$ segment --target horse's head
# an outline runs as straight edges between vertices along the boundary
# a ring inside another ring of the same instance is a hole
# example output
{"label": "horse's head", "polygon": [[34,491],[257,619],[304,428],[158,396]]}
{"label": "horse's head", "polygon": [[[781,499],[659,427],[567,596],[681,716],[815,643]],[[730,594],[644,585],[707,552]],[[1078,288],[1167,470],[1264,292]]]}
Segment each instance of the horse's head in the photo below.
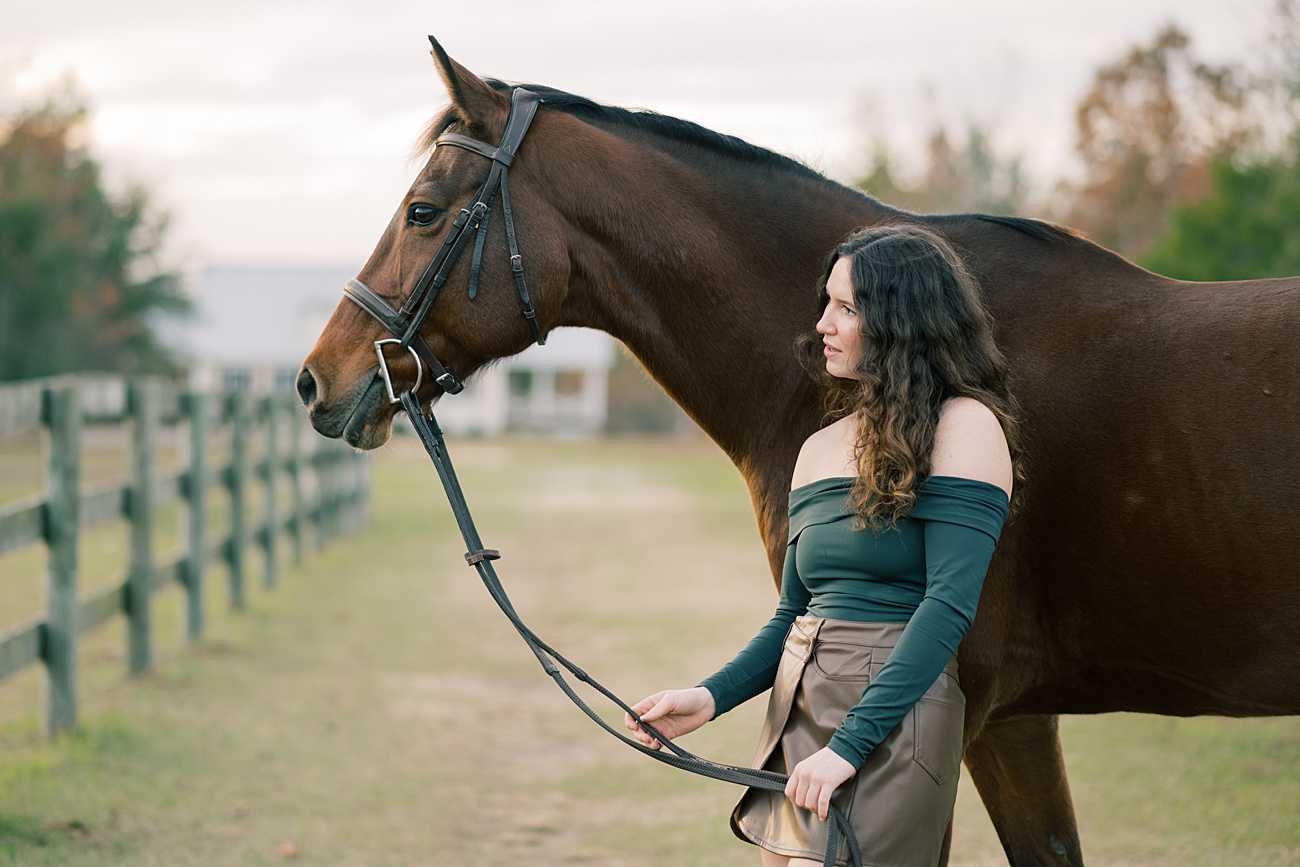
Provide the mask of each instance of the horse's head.
{"label": "horse's head", "polygon": [[[451,96],[452,105],[431,123],[425,142],[433,151],[397,210],[368,261],[339,304],[300,371],[296,386],[317,431],[367,450],[386,443],[399,404],[390,402],[390,394],[420,383],[416,393],[423,404],[460,388],[460,381],[490,361],[522,351],[556,323],[567,286],[569,265],[561,218],[527,182],[540,162],[538,140],[546,135],[541,117],[520,147],[536,102],[494,87],[449,58],[431,36],[434,60]],[[517,239],[507,238],[511,215],[502,211],[507,196]],[[474,204],[490,197],[490,208]]]}

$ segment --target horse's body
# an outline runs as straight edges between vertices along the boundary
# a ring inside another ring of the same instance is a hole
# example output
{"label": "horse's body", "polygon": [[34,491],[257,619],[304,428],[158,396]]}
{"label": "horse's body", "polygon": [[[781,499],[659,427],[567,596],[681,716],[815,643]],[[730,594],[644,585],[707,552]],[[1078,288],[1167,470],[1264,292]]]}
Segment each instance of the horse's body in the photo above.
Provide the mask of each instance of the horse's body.
{"label": "horse's body", "polygon": [[[1300,713],[1300,324],[1300,279],[1195,285],[1164,279],[1064,230],[1033,221],[974,216],[924,217],[901,213],[779,157],[671,120],[600,108],[545,90],[543,106],[512,170],[513,204],[530,285],[543,325],[597,327],[622,340],[739,467],[747,483],[777,581],[784,552],[790,474],[801,442],[825,421],[814,386],[793,360],[792,342],[818,315],[812,288],[827,252],[852,229],[884,220],[910,220],[933,227],[964,251],[986,294],[1024,413],[1029,483],[1024,511],[1006,529],[986,582],[977,618],[959,651],[967,708],[967,764],[1013,865],[1082,863],[1054,715],[1114,711],[1245,716]],[[370,448],[386,440],[393,412],[380,400],[371,341],[385,335],[361,310],[343,301],[304,367],[300,387],[318,431]],[[475,302],[456,290],[439,299],[423,335],[460,375],[528,345],[497,224],[482,266],[484,286]],[[439,225],[425,232],[402,224],[410,202],[429,202],[453,215],[485,173],[476,155],[437,150],[362,273],[367,284],[399,302],[439,241]],[[432,127],[473,129],[495,142],[504,121],[504,97],[434,47],[454,104]],[[467,265],[460,263],[449,286],[463,285]]]}

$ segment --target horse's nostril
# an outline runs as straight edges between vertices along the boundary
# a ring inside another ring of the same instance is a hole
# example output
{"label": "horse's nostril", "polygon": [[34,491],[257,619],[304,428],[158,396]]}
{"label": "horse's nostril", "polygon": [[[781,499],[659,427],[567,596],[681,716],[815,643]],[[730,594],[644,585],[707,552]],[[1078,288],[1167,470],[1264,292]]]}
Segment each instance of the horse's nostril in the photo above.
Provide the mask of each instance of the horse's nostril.
{"label": "horse's nostril", "polygon": [[317,396],[317,384],[311,372],[304,365],[296,381],[296,386],[297,392],[304,405],[310,408]]}

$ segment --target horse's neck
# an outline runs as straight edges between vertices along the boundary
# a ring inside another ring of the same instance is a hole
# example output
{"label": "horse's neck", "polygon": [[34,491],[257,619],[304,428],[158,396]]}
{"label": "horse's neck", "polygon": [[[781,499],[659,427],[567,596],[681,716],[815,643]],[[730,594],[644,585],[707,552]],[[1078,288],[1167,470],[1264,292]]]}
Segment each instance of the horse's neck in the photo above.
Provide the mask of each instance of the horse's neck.
{"label": "horse's neck", "polygon": [[606,140],[602,164],[586,167],[592,182],[560,206],[579,233],[572,251],[573,275],[563,323],[599,328],[622,340],[674,400],[724,449],[746,477],[761,513],[770,488],[784,488],[799,444],[821,421],[813,386],[793,355],[794,338],[812,327],[817,312],[813,288],[827,253],[849,230],[884,217],[886,209],[853,191],[783,168],[728,164],[725,157],[707,153],[696,162],[617,139]]}

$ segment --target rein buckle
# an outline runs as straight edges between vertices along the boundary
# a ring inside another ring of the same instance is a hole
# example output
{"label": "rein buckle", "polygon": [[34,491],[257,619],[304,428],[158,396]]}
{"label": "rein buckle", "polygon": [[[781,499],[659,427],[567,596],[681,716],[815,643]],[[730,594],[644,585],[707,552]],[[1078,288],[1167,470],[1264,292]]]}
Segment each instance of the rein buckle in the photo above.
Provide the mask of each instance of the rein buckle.
{"label": "rein buckle", "polygon": [[501,555],[499,551],[495,549],[488,549],[484,548],[464,555],[468,565],[473,566],[484,561],[501,559]]}

